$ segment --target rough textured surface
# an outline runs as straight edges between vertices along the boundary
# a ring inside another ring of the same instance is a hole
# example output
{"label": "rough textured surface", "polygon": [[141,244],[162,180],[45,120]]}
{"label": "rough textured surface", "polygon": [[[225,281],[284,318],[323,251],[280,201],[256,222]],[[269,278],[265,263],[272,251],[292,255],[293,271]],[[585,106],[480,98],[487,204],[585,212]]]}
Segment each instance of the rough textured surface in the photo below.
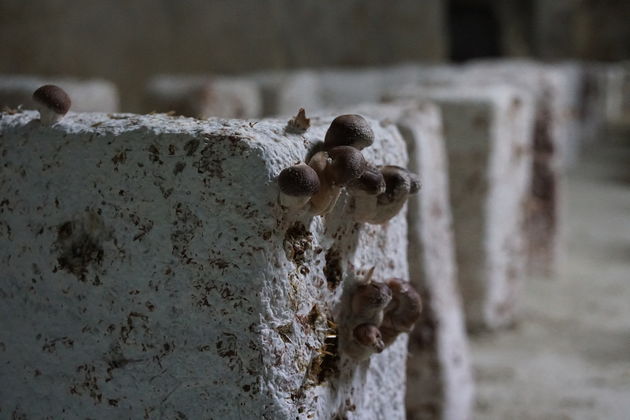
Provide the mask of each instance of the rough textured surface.
{"label": "rough textured surface", "polygon": [[[0,414],[20,418],[69,417],[260,418],[403,418],[407,336],[401,336],[385,351],[360,364],[337,355],[333,333],[342,294],[365,269],[375,267],[375,278],[408,277],[405,212],[381,227],[348,223],[342,206],[326,218],[284,213],[277,203],[278,189],[274,179],[282,168],[303,159],[313,142],[321,139],[333,116],[311,120],[312,127],[303,135],[285,134],[285,121],[203,121],[163,116],[72,114],[53,127],[41,127],[32,111],[2,116],[0,127],[2,163],[0,182],[0,259],[5,270],[0,285],[0,350],[6,362],[0,366],[2,382]],[[365,153],[375,163],[407,164],[405,145],[394,126],[373,125],[379,141]]]}
{"label": "rough textured surface", "polygon": [[117,88],[109,81],[93,79],[83,80],[64,78],[48,78],[36,76],[10,75],[0,75],[0,110],[5,107],[14,109],[21,105],[25,109],[36,109],[32,97],[33,91],[46,84],[54,84],[64,89],[70,97],[72,102],[71,110],[77,112],[117,112],[119,108],[119,94]]}
{"label": "rough textured surface", "polygon": [[524,246],[525,233],[523,227],[531,168],[531,143],[534,120],[533,99],[523,91],[500,85],[478,87],[427,87],[401,93],[401,97],[436,101],[441,107],[448,158],[451,203],[453,211],[458,277],[465,307],[467,324],[472,328],[495,328],[512,323],[516,317],[518,296],[524,278],[526,257]]}
{"label": "rough textured surface", "polygon": [[407,364],[407,419],[466,419],[472,417],[473,383],[467,337],[465,333],[462,305],[457,284],[451,211],[448,195],[448,173],[440,111],[435,105],[410,101],[397,103],[373,105],[357,105],[338,113],[350,110],[382,120],[382,124],[395,124],[406,141],[409,157],[409,169],[419,175],[422,187],[419,193],[410,197],[408,210],[409,238],[408,256],[411,280],[423,299],[423,313],[409,339],[409,356]]}
{"label": "rough textured surface", "polygon": [[262,112],[262,101],[258,87],[255,82],[241,78],[230,77],[196,76],[167,76],[163,75],[152,78],[147,84],[145,96],[144,111],[173,112],[179,115],[204,119],[212,117],[227,118],[252,118],[259,117]]}

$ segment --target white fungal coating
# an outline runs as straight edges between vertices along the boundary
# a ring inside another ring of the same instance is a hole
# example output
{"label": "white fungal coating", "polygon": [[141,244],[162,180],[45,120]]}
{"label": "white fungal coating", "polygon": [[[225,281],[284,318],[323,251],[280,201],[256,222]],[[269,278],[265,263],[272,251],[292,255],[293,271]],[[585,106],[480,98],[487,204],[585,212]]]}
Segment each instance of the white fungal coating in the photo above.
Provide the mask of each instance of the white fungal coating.
{"label": "white fungal coating", "polygon": [[[39,125],[37,112],[27,111],[0,118],[0,148],[4,161],[0,195],[5,200],[0,228],[0,260],[3,264],[6,293],[0,293],[3,410],[29,418],[111,418],[117,407],[130,417],[197,418],[331,418],[338,415],[354,419],[372,418],[404,419],[404,375],[391,375],[405,370],[407,339],[402,335],[368,364],[357,362],[324,343],[336,335],[343,290],[353,284],[352,267],[376,266],[374,278],[407,277],[406,217],[402,213],[386,228],[356,224],[345,216],[345,195],[327,218],[289,214],[278,202],[277,174],[304,158],[314,143],[321,140],[334,115],[311,120],[312,126],[302,135],[285,134],[286,120],[241,121],[212,119],[208,121],[153,115],[68,114],[52,131]],[[372,122],[379,140],[371,149],[385,161],[405,166],[405,145],[395,134]]]}

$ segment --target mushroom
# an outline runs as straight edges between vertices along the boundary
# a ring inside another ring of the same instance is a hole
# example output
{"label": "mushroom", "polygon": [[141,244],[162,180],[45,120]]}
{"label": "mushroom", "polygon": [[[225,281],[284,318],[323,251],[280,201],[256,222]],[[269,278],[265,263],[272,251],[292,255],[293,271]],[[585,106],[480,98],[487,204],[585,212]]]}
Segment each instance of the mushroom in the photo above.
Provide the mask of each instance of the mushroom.
{"label": "mushroom", "polygon": [[369,165],[361,177],[350,182],[347,186],[347,190],[351,196],[350,207],[350,212],[356,221],[361,222],[369,220],[376,212],[377,203],[376,196],[385,192],[386,186],[384,177],[379,169],[372,165]]}
{"label": "mushroom", "polygon": [[353,195],[366,195],[375,196],[384,193],[386,188],[385,180],[380,170],[372,165],[368,165],[365,171],[360,177],[349,182],[347,186],[349,193]]}
{"label": "mushroom", "polygon": [[339,146],[351,146],[359,150],[368,147],[374,143],[374,134],[368,122],[362,116],[354,114],[347,114],[336,117],[332,122],[325,135],[324,145],[328,149]]}
{"label": "mushroom", "polygon": [[310,198],[310,209],[313,213],[321,215],[326,214],[332,210],[340,194],[341,188],[335,185],[328,172],[327,168],[331,160],[327,152],[318,152],[309,160],[309,166],[315,171],[319,178],[320,182],[320,190]]}
{"label": "mushroom", "polygon": [[353,329],[353,338],[361,345],[368,348],[372,352],[381,353],[385,347],[380,330],[374,324],[361,324]]}
{"label": "mushroom", "polygon": [[397,214],[401,209],[405,203],[409,195],[419,192],[420,187],[420,183],[416,174],[411,173],[404,168],[396,166],[389,165],[381,167],[381,172],[385,180],[386,188],[385,192],[376,196],[376,212],[370,217],[366,218],[366,222],[374,224],[381,224],[386,222]]}
{"label": "mushroom", "polygon": [[364,323],[368,323],[380,325],[383,319],[383,312],[392,299],[392,292],[386,284],[379,282],[370,282],[358,285],[353,295],[351,305],[353,323],[357,324]]}
{"label": "mushroom", "polygon": [[412,330],[415,323],[420,316],[422,308],[420,295],[416,291],[409,282],[396,278],[391,278],[386,283],[392,293],[392,298],[385,310],[385,316],[382,325],[389,327],[399,332],[408,332]]}
{"label": "mushroom", "polygon": [[410,332],[420,316],[422,307],[420,296],[410,284],[410,283],[394,277],[386,282],[388,286],[392,291],[392,299],[385,309],[383,320],[380,326],[381,335],[385,346],[389,346],[401,332]]}
{"label": "mushroom", "polygon": [[341,146],[332,148],[328,151],[322,151],[315,154],[308,163],[312,167],[319,177],[321,185],[319,192],[313,195],[311,199],[311,211],[317,214],[322,215],[329,213],[334,207],[341,192],[341,188],[353,180],[359,178],[366,169],[367,163],[360,152],[354,148],[349,146]]}
{"label": "mushroom", "polygon": [[278,183],[280,190],[279,200],[281,205],[290,209],[298,209],[304,207],[308,202],[310,198],[320,190],[320,180],[316,171],[308,165],[301,163],[296,165],[286,168],[280,172],[278,179]]}
{"label": "mushroom", "polygon": [[349,146],[338,146],[329,150],[328,154],[331,159],[331,162],[328,169],[335,184],[338,185],[344,186],[353,180],[360,178],[365,171],[368,165],[362,154],[356,148]]}
{"label": "mushroom", "polygon": [[43,125],[52,125],[62,119],[68,111],[71,105],[71,100],[65,91],[59,87],[54,85],[43,85],[34,92],[32,97],[35,102],[40,115],[40,120]]}

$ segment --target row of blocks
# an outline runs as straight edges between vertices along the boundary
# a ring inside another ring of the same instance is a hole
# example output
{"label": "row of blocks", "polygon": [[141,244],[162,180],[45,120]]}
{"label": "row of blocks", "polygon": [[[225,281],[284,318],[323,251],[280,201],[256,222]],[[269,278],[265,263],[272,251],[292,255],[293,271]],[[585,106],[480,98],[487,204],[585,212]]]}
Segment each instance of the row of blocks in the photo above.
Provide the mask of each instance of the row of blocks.
{"label": "row of blocks", "polygon": [[[529,74],[509,83],[485,83],[456,72],[429,75],[423,88],[388,89],[388,104],[346,104],[354,78],[349,77],[327,92],[338,94],[338,104],[331,98],[329,111],[311,115],[311,126],[301,135],[287,129],[287,118],[256,121],[176,118],[163,115],[101,114],[71,114],[52,128],[40,126],[35,112],[25,111],[1,115],[0,130],[2,152],[0,258],[7,271],[0,290],[2,325],[0,343],[8,363],[0,368],[4,383],[2,411],[33,416],[106,418],[119,409],[137,416],[208,418],[470,418],[473,399],[473,384],[464,324],[473,329],[493,329],[513,323],[527,267],[547,272],[553,267],[557,243],[557,208],[563,173],[571,143],[569,116],[558,113],[568,100],[561,89],[567,78],[546,76],[534,64],[513,74]],[[373,163],[406,166],[420,175],[423,185],[420,195],[410,199],[408,210],[383,225],[355,224],[348,214],[347,196],[325,217],[284,211],[278,204],[277,175],[283,168],[302,160],[318,142],[335,115],[350,112],[367,116],[378,140],[364,153]],[[408,278],[424,298],[424,312],[414,331],[367,361],[355,362],[336,347],[335,333],[347,292],[373,267],[375,279]]]}
{"label": "row of blocks", "polygon": [[[338,69],[291,71],[269,71],[237,76],[155,76],[146,83],[144,99],[134,101],[142,103],[142,113],[174,111],[181,115],[199,118],[221,117],[228,118],[256,118],[289,114],[301,107],[311,110],[368,102],[378,102],[395,90],[415,84],[434,83],[448,83],[458,80],[497,81],[507,76],[511,83],[513,70],[521,70],[517,79],[531,81],[536,68],[544,73],[543,78],[561,91],[560,101],[564,101],[564,111],[581,120],[582,137],[592,140],[603,118],[616,120],[630,108],[626,93],[630,87],[630,72],[627,63],[606,64],[569,62],[544,66],[531,61],[482,61],[462,66],[409,64],[389,67],[342,70]],[[29,109],[34,105],[30,94],[45,82],[62,86],[73,99],[73,110],[77,112],[118,112],[120,107],[119,91],[113,83],[100,79],[83,80],[67,78],[54,79],[30,76],[0,76],[0,107],[16,108],[19,104]]]}

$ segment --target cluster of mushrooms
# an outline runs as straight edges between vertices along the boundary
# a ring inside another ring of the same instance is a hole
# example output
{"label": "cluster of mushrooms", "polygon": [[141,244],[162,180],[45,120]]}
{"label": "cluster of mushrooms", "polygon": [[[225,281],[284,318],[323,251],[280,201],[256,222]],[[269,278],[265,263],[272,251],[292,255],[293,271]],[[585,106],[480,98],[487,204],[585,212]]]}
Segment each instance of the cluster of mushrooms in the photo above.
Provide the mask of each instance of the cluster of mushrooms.
{"label": "cluster of mushrooms", "polygon": [[373,269],[367,275],[365,280],[354,287],[350,295],[350,303],[345,316],[341,345],[345,353],[358,360],[364,360],[374,353],[379,353],[393,342],[400,333],[411,331],[421,312],[421,300],[419,295],[408,282],[397,278],[392,278],[384,282],[371,281]]}
{"label": "cluster of mushrooms", "polygon": [[[390,165],[376,166],[365,160],[361,151],[374,143],[374,134],[368,122],[361,115],[348,114],[336,117],[328,128],[322,147],[308,161],[286,168],[279,174],[278,181],[280,192],[279,200],[281,205],[292,210],[304,209],[315,215],[324,215],[331,212],[344,188],[350,197],[349,207],[355,221],[376,224],[385,223],[399,212],[410,194],[417,193],[420,188],[418,177],[404,168]],[[344,309],[340,326],[340,346],[346,354],[357,360],[365,360],[375,353],[379,353],[392,343],[400,333],[411,331],[421,312],[421,298],[408,282],[394,277],[384,282],[372,281],[372,268],[363,280],[354,285],[348,292],[349,299]]]}
{"label": "cluster of mushrooms", "polygon": [[307,163],[300,163],[285,169],[277,176],[280,192],[279,200],[281,205],[292,210],[305,209],[315,215],[326,215],[332,211],[343,189],[351,196],[350,207],[355,221],[376,224],[384,223],[396,215],[403,206],[410,194],[417,193],[420,188],[418,177],[404,168],[392,165],[376,166],[367,161],[360,151],[374,143],[374,134],[368,122],[361,115],[348,114],[336,117],[327,130],[321,151],[314,154]]}

